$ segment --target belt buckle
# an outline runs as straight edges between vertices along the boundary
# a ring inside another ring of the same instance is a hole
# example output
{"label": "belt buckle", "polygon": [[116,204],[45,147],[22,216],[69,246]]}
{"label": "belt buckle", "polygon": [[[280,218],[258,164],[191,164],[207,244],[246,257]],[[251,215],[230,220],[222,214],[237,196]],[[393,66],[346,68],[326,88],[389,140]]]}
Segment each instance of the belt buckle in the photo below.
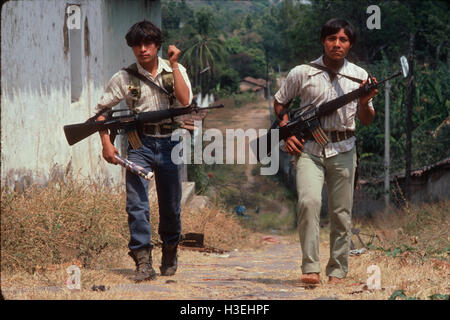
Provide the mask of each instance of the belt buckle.
{"label": "belt buckle", "polygon": [[172,125],[170,124],[162,124],[158,127],[160,127],[160,133],[163,134],[167,134],[172,132]]}
{"label": "belt buckle", "polygon": [[159,125],[151,124],[146,124],[144,128],[144,134],[149,135],[155,135],[157,134],[159,130],[157,130],[158,126]]}

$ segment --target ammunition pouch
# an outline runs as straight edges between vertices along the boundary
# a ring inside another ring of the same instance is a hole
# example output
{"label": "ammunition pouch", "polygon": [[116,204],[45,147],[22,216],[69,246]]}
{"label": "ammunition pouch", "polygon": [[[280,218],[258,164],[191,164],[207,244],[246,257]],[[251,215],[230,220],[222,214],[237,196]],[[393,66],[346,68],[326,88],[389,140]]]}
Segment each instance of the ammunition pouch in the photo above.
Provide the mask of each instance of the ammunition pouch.
{"label": "ammunition pouch", "polygon": [[132,149],[138,149],[142,147],[142,142],[140,138],[137,130],[135,130],[127,132],[127,135],[128,141]]}
{"label": "ammunition pouch", "polygon": [[[172,123],[168,125],[171,127],[169,129],[166,124],[157,125],[153,124],[146,124],[139,128],[135,128],[127,132],[128,142],[134,150],[142,147],[142,142],[140,138],[140,134],[153,135],[173,133],[175,125],[174,119],[172,117]],[[128,88],[131,99],[131,105],[129,105],[130,110],[136,111],[136,107],[141,97],[141,88],[138,69],[135,62],[126,69],[129,75],[129,84]],[[171,106],[174,102],[175,98],[174,91],[174,84],[173,73],[163,70],[161,74],[163,86],[163,88],[161,88],[152,82],[151,84],[158,88],[167,95]],[[149,81],[145,81],[146,84]],[[137,73],[136,76],[133,74]]]}

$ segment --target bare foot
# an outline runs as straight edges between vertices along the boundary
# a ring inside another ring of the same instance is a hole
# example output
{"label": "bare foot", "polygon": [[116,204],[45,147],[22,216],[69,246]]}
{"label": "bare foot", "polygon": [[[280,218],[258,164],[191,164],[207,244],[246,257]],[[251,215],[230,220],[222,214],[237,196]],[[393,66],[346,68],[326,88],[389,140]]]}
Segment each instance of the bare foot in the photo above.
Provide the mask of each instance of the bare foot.
{"label": "bare foot", "polygon": [[343,279],[331,276],[330,275],[328,283],[332,285],[342,284],[343,280]]}
{"label": "bare foot", "polygon": [[303,283],[310,284],[319,284],[320,282],[320,277],[318,273],[309,273],[307,274],[303,274],[301,278],[301,280]]}

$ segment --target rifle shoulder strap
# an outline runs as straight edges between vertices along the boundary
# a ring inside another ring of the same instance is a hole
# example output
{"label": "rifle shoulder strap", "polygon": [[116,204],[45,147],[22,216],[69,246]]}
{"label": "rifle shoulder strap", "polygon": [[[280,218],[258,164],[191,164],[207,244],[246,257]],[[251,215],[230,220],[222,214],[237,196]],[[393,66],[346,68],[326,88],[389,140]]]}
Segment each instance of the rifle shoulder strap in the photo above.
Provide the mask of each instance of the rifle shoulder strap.
{"label": "rifle shoulder strap", "polygon": [[136,78],[140,80],[150,86],[157,88],[161,92],[165,94],[169,99],[170,105],[174,103],[173,74],[168,72],[164,71],[162,75],[163,83],[164,87],[161,87],[143,75],[139,73],[137,69],[137,65],[134,63],[127,68],[123,68],[131,77],[129,78]]}
{"label": "rifle shoulder strap", "polygon": [[336,72],[325,66],[324,66],[314,63],[310,62],[312,63],[308,63],[308,65],[317,69],[328,72],[329,74],[334,76],[339,75],[340,75],[348,79],[358,83],[362,83],[363,81],[363,80],[350,76]]}

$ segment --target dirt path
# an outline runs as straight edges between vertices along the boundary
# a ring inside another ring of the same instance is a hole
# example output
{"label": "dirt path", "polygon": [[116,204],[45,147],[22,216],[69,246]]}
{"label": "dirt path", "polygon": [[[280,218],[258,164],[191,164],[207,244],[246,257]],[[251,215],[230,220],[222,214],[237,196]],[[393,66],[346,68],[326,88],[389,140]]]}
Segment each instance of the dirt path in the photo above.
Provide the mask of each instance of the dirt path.
{"label": "dirt path", "polygon": [[214,299],[298,299],[310,299],[315,297],[303,288],[298,280],[298,254],[299,246],[293,243],[289,243],[278,238],[266,238],[270,241],[276,241],[276,243],[268,242],[260,250],[233,251],[221,254],[196,252],[189,250],[181,250],[179,271],[174,277],[160,277],[154,282],[146,284],[132,285],[137,291],[144,289],[152,291],[146,295],[151,295],[153,299],[191,299],[195,300]]}
{"label": "dirt path", "polygon": [[[343,283],[338,285],[327,284],[325,269],[328,259],[329,247],[327,239],[330,230],[321,229],[320,253],[321,273],[321,283],[315,287],[306,286],[300,282],[301,250],[296,236],[261,236],[261,248],[237,250],[218,254],[194,251],[186,249],[179,250],[179,267],[177,273],[171,277],[159,276],[161,248],[154,248],[154,266],[158,274],[157,280],[138,283],[133,282],[134,264],[126,256],[126,251],[123,252],[124,261],[118,262],[119,268],[80,269],[81,290],[69,290],[64,283],[68,277],[65,266],[32,275],[23,273],[11,275],[3,274],[1,286],[3,297],[7,299],[76,300],[80,299],[113,300],[251,300],[351,300],[359,299],[368,300],[387,300],[397,290],[406,290],[410,296],[420,296],[425,299],[433,294],[448,293],[448,267],[436,266],[432,260],[422,265],[409,263],[405,268],[405,261],[388,256],[378,251],[369,251],[359,256],[349,256],[349,273]],[[366,268],[376,264],[381,270],[381,290],[368,290],[365,284],[369,276]],[[428,281],[423,278],[424,272],[429,276]],[[94,285],[105,290],[94,290]]]}
{"label": "dirt path", "polygon": [[[7,285],[15,279],[6,279],[2,285],[2,292],[6,299],[146,299],[154,300],[191,299],[195,300],[216,299],[258,300],[287,299],[305,299],[326,298],[320,293],[310,290],[300,283],[299,258],[300,248],[297,241],[284,237],[271,237],[267,236],[261,239],[263,244],[261,248],[256,250],[236,250],[220,254],[201,252],[185,249],[179,250],[179,268],[177,274],[171,277],[164,277],[158,276],[157,280],[138,283],[132,282],[134,264],[127,262],[122,268],[106,270],[87,270],[81,269],[81,278],[82,290],[70,290],[63,285],[64,279],[68,277],[64,272],[64,268],[47,274],[46,278],[59,274],[60,285],[44,286],[37,283],[33,286],[16,285]],[[154,264],[156,271],[160,263],[161,250],[157,247],[154,251]],[[93,291],[93,285],[104,286],[105,291]],[[56,277],[52,282],[58,282]]]}
{"label": "dirt path", "polygon": [[[225,129],[243,129],[244,131],[250,128],[259,129],[267,129],[271,126],[270,117],[270,112],[267,100],[261,100],[253,103],[246,104],[239,108],[229,109],[226,104],[225,108],[221,109],[217,109],[209,113],[205,120],[205,128],[215,128],[221,130],[225,136]],[[243,191],[249,191],[254,184],[259,182],[252,173],[252,169],[257,165],[251,164],[246,164],[245,174],[247,181],[241,185]],[[289,209],[285,206],[283,202],[276,201],[272,201],[274,207],[279,207],[279,213],[282,218],[289,213]],[[246,138],[246,150],[249,150],[248,142]],[[248,157],[245,162],[248,163]],[[230,116],[230,111],[233,114]]]}
{"label": "dirt path", "polygon": [[[328,231],[321,233],[320,253],[321,272],[321,284],[314,286],[308,286],[301,283],[301,253],[297,235],[287,236],[261,236],[261,247],[257,249],[234,250],[222,253],[213,253],[201,252],[185,248],[179,249],[179,265],[177,273],[170,277],[159,276],[161,249],[157,247],[153,250],[154,267],[158,275],[156,280],[137,283],[133,281],[134,265],[131,259],[127,259],[125,250],[118,268],[93,270],[80,268],[81,291],[68,289],[65,282],[68,277],[65,264],[54,270],[32,275],[28,274],[2,275],[2,294],[5,299],[33,299],[52,300],[56,299],[137,300],[334,300],[361,299],[387,299],[397,287],[384,284],[382,290],[372,291],[363,288],[367,278],[366,268],[373,263],[375,253],[369,252],[362,255],[350,257],[350,271],[344,283],[339,285],[328,285],[325,273],[329,250],[326,238]],[[383,269],[384,262],[378,261]],[[393,264],[390,259],[385,264]]]}

